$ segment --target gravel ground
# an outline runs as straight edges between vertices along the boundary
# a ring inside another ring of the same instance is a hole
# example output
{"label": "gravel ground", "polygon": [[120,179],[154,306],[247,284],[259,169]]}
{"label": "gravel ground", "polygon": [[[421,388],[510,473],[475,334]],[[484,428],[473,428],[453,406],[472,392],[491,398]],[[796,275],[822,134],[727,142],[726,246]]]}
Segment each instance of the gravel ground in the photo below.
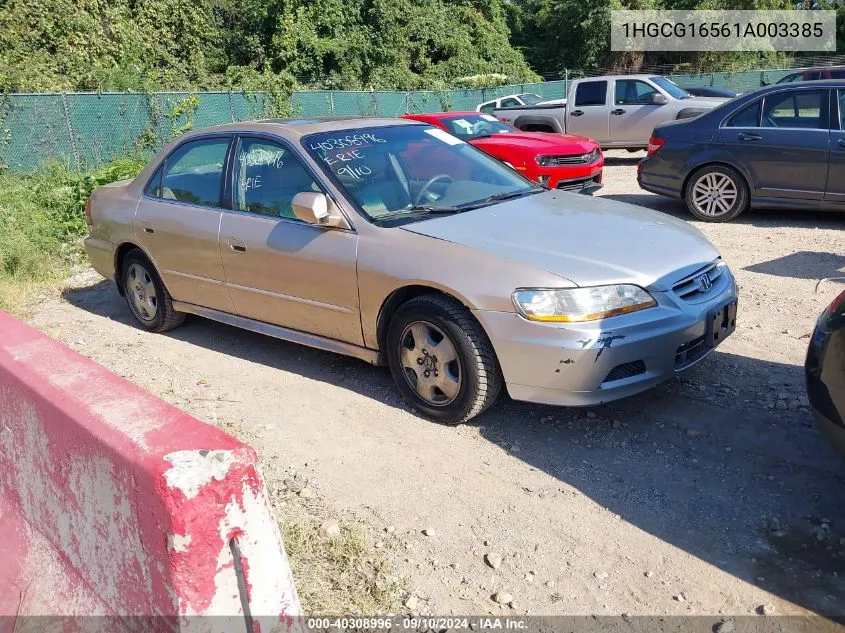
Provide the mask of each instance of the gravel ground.
{"label": "gravel ground", "polygon": [[[62,297],[48,298],[35,309],[33,325],[200,418],[232,431],[260,450],[270,486],[279,489],[294,470],[332,513],[358,519],[411,591],[410,608],[423,614],[547,614],[750,615],[766,604],[778,614],[845,613],[845,510],[841,489],[845,462],[834,455],[811,421],[804,396],[801,365],[816,316],[843,286],[828,281],[815,293],[816,281],[845,270],[845,216],[757,211],[726,225],[697,224],[717,246],[739,279],[741,298],[738,330],[714,354],[685,375],[641,396],[585,411],[503,401],[476,421],[457,429],[439,426],[413,415],[396,396],[387,370],[195,318],[164,336],[136,329],[114,288],[91,271],[76,278]],[[641,192],[635,182],[636,154],[609,152],[603,195],[690,219],[680,203]],[[510,594],[511,604],[496,604],[497,595]]]}

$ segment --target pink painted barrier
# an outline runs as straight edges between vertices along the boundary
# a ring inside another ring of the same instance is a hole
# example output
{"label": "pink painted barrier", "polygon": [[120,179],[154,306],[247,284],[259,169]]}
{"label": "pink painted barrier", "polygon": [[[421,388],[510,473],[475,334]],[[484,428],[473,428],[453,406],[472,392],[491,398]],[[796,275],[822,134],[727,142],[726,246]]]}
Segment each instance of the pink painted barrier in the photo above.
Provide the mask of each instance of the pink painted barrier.
{"label": "pink painted barrier", "polygon": [[30,327],[0,311],[0,633],[27,631],[230,631],[263,633],[293,628],[300,609],[288,562],[254,450],[231,436],[184,413]]}

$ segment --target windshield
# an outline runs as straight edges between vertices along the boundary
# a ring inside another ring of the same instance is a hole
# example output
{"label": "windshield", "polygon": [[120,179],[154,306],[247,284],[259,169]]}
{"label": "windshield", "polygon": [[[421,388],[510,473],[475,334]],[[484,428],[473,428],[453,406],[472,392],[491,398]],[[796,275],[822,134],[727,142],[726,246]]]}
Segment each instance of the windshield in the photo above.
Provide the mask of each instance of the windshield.
{"label": "windshield", "polygon": [[457,116],[441,119],[442,123],[450,133],[464,140],[469,140],[491,136],[495,134],[501,134],[515,132],[514,128],[510,127],[499,120],[494,116],[487,114],[463,114]]}
{"label": "windshield", "polygon": [[535,105],[544,101],[543,97],[534,93],[524,93],[517,96],[523,101],[524,105]]}
{"label": "windshield", "polygon": [[332,179],[370,220],[380,225],[391,225],[423,219],[439,213],[459,213],[507,199],[544,191],[507,166],[461,140],[438,128],[421,125],[402,125],[389,127],[377,127],[312,134],[302,140],[303,145]]}
{"label": "windshield", "polygon": [[679,99],[685,99],[693,97],[688,92],[666,78],[659,76],[653,76],[648,78],[655,84],[674,98]]}

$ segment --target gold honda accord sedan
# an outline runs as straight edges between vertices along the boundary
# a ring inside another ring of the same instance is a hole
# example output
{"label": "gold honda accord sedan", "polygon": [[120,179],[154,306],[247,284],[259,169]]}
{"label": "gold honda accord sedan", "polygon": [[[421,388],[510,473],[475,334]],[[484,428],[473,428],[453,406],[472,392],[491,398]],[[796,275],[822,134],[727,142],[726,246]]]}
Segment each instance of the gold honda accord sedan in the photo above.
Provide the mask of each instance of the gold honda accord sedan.
{"label": "gold honda accord sedan", "polygon": [[492,404],[504,385],[513,399],[565,406],[594,405],[637,393],[690,367],[711,352],[736,326],[737,284],[716,250],[697,229],[680,220],[632,205],[542,188],[481,151],[435,127],[414,121],[389,119],[254,121],[195,131],[180,137],[160,152],[136,179],[97,188],[88,202],[86,248],[95,269],[115,282],[140,326],[159,333],[180,325],[188,313],[287,340],[388,365],[401,395],[426,416],[447,423],[465,422]]}

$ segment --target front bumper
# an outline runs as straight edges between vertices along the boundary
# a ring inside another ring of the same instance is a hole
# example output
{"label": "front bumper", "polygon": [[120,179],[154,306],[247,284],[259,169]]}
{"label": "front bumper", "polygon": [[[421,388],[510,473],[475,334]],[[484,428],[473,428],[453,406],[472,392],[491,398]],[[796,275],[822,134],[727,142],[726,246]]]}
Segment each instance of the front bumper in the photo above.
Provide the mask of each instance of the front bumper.
{"label": "front bumper", "polygon": [[551,189],[560,189],[572,191],[579,191],[588,187],[600,188],[602,182],[603,174],[603,160],[599,160],[592,164],[580,166],[538,167],[537,179]]}
{"label": "front bumper", "polygon": [[737,299],[736,285],[730,273],[703,301],[693,303],[682,300],[671,291],[651,292],[658,303],[656,307],[599,321],[584,323],[540,323],[527,320],[515,313],[480,311],[475,312],[495,348],[509,393],[513,399],[560,406],[591,406],[633,395],[650,388],[692,366],[708,355],[716,346],[708,344],[708,326],[714,312]]}

